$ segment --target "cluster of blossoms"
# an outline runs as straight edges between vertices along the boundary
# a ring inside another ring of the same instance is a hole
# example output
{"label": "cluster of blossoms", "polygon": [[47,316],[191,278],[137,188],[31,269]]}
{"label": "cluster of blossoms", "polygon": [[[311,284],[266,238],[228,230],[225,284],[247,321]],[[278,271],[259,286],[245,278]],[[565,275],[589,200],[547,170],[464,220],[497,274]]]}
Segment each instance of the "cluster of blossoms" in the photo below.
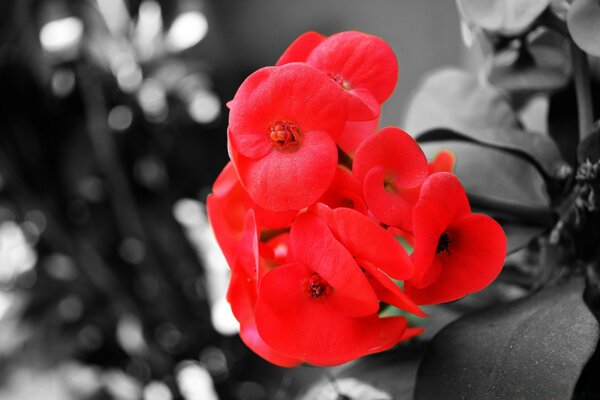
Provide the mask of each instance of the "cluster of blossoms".
{"label": "cluster of blossoms", "polygon": [[379,312],[388,305],[424,318],[420,305],[452,301],[485,287],[500,273],[506,253],[506,238],[499,224],[487,216],[472,213],[463,188],[452,172],[454,159],[450,152],[440,152],[430,164],[414,139],[399,128],[387,127],[377,131],[381,104],[391,96],[398,77],[398,65],[392,50],[381,38],[358,32],[343,32],[327,37],[310,31],[293,42],[273,67],[265,67],[253,73],[240,86],[230,106],[228,142],[231,161],[217,178],[207,202],[210,223],[232,271],[228,299],[240,324],[241,339],[258,354],[276,365],[293,366],[304,362],[321,366],[340,364],[367,354],[383,351],[422,332],[422,328],[409,326],[403,316],[382,317]]}

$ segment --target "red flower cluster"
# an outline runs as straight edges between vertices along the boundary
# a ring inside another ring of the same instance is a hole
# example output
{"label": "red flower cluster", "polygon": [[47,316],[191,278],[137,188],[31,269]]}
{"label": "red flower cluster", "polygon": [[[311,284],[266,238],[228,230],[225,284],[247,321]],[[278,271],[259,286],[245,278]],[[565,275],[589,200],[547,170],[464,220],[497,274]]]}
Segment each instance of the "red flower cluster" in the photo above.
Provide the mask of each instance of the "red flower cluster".
{"label": "red flower cluster", "polygon": [[[416,305],[449,302],[486,287],[498,274],[505,258],[506,240],[501,227],[489,217],[471,213],[465,192],[452,172],[454,160],[450,152],[442,152],[429,165],[417,142],[399,128],[387,127],[376,132],[381,104],[390,96],[397,81],[398,65],[392,50],[382,39],[359,32],[344,32],[328,37],[310,32],[299,37],[283,54],[275,66],[263,68],[246,78],[230,103],[229,148],[231,159],[215,183],[206,204],[215,235],[232,270],[228,298],[240,326],[240,335],[246,344],[265,359],[282,366],[293,366],[305,362],[320,366],[340,364],[370,353],[384,351],[401,341],[421,333],[422,328],[408,326],[404,316],[383,317],[378,314],[386,304],[422,317],[426,315]],[[415,248],[410,256],[398,238]]]}

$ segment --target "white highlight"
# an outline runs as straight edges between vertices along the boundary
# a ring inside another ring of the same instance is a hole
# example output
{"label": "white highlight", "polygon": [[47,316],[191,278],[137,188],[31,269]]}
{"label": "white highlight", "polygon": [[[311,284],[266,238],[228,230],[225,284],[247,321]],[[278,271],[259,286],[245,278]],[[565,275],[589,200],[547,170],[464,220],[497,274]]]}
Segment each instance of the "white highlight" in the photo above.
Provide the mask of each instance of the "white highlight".
{"label": "white highlight", "polygon": [[212,122],[220,115],[221,107],[219,99],[216,95],[208,91],[201,91],[196,93],[188,105],[188,112],[191,118],[197,123],[204,124]]}
{"label": "white highlight", "polygon": [[208,31],[208,22],[204,14],[197,11],[190,11],[179,15],[172,24],[167,35],[167,46],[172,51],[181,51],[194,46],[202,40],[206,35]]}
{"label": "white highlight", "polygon": [[51,21],[45,24],[40,31],[40,41],[44,50],[50,53],[55,53],[66,52],[74,49],[80,43],[83,33],[84,27],[82,22],[79,18],[71,16],[69,17]]}
{"label": "white highlight", "polygon": [[187,361],[182,363],[178,367],[178,372],[176,377],[179,388],[182,395],[185,400],[219,400],[213,385],[213,381],[209,373],[206,369],[194,362]]}

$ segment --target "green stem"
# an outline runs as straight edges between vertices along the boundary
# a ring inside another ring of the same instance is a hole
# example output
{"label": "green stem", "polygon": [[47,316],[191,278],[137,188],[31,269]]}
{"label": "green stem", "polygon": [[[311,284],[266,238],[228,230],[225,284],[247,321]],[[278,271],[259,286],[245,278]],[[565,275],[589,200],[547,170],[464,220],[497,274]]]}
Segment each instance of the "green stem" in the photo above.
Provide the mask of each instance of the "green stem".
{"label": "green stem", "polygon": [[593,112],[591,92],[589,65],[587,55],[571,39],[570,44],[571,55],[573,64],[573,73],[574,79],[578,113],[579,138],[581,142],[590,132],[590,128],[593,122]]}

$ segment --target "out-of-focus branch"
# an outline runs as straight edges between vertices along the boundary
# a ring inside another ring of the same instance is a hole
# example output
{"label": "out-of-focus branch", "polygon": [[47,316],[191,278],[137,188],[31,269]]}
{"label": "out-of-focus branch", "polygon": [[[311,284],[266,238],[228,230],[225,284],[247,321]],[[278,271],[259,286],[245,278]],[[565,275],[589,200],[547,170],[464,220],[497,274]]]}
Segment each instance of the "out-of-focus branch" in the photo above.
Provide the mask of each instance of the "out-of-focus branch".
{"label": "out-of-focus branch", "polygon": [[577,103],[578,116],[579,136],[580,142],[589,134],[593,121],[593,109],[591,92],[590,73],[587,54],[578,47],[574,41],[570,40],[570,48],[573,65],[573,73]]}

